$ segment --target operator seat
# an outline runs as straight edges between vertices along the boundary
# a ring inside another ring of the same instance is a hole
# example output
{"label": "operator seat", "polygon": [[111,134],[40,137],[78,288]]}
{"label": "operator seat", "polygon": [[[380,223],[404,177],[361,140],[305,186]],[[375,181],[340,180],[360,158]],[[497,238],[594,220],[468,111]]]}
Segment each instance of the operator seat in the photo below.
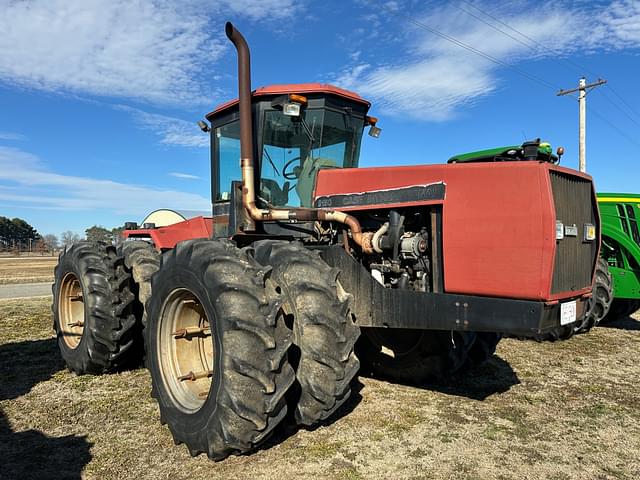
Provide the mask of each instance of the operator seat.
{"label": "operator seat", "polygon": [[302,207],[312,207],[312,195],[316,180],[317,172],[323,168],[339,168],[337,163],[333,159],[320,157],[315,158],[307,157],[303,163],[297,181],[295,188],[299,198]]}

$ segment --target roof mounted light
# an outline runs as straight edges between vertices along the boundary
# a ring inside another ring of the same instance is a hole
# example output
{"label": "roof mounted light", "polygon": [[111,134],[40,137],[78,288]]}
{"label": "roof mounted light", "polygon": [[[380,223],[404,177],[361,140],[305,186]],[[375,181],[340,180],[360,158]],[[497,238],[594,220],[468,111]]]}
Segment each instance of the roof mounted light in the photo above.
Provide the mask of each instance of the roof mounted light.
{"label": "roof mounted light", "polygon": [[379,138],[379,137],[381,133],[381,128],[377,127],[376,125],[378,121],[377,117],[367,116],[365,118],[365,125],[369,125],[371,126],[368,133],[371,137],[375,138]]}
{"label": "roof mounted light", "polygon": [[289,116],[296,117],[300,116],[301,109],[301,105],[298,103],[286,103],[284,104],[283,105],[283,114]]}
{"label": "roof mounted light", "polygon": [[304,95],[295,94],[291,93],[293,94],[289,94],[289,102],[292,103],[298,103],[302,105],[306,105],[308,101],[307,102],[307,97],[303,96]]}

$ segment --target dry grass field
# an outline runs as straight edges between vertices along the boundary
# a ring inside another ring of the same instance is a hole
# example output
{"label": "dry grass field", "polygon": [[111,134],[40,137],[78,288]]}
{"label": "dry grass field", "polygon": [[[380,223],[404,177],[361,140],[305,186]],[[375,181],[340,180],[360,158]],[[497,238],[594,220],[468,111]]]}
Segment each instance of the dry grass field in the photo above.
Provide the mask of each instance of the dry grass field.
{"label": "dry grass field", "polygon": [[5,284],[33,283],[38,282],[46,282],[53,281],[53,270],[58,260],[57,256],[33,256],[31,257],[0,257],[0,285]]}
{"label": "dry grass field", "polygon": [[175,479],[283,479],[287,478],[376,479],[640,479],[640,322],[629,319],[561,343],[545,344],[504,339],[495,357],[485,366],[445,385],[417,388],[364,378],[359,393],[335,421],[314,431],[280,431],[273,441],[254,454],[214,463],[202,456],[192,459],[184,446],[174,446],[168,430],[159,423],[157,406],[149,395],[150,379],[145,369],[98,377],[72,375],[64,369],[52,334],[49,302],[45,299],[0,301],[0,412],[0,478]]}

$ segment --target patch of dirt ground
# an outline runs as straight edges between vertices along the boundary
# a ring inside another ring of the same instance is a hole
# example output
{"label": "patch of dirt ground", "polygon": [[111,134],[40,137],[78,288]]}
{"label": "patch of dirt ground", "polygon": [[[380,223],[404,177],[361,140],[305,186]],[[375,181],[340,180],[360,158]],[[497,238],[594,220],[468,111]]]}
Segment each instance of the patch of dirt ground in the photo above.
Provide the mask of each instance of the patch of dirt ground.
{"label": "patch of dirt ground", "polygon": [[31,283],[53,281],[54,277],[53,271],[58,259],[57,256],[44,256],[40,257],[0,257],[0,284],[8,284]]}
{"label": "patch of dirt ground", "polygon": [[145,369],[98,377],[73,375],[64,369],[52,332],[49,301],[44,299],[0,301],[0,410],[0,478],[175,479],[283,479],[288,478],[379,479],[640,479],[640,322],[631,318],[563,342],[541,344],[504,339],[489,363],[445,385],[420,388],[362,378],[361,390],[334,422],[313,431],[280,432],[271,443],[255,453],[215,463],[202,456],[191,458],[184,446],[174,446],[169,430],[160,424],[157,405],[150,395],[150,379]]}

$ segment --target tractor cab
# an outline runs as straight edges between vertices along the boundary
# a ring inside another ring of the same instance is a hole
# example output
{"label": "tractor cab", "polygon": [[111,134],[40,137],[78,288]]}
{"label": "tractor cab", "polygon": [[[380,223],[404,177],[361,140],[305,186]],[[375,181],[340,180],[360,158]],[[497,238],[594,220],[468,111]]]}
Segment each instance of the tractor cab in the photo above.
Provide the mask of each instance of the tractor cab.
{"label": "tractor cab", "polygon": [[[366,115],[371,104],[356,94],[333,86],[321,84],[304,84],[263,87],[252,92],[252,110],[256,200],[263,207],[310,207],[317,173],[320,169],[333,168],[350,168],[358,166],[361,137],[365,125],[372,125],[372,135],[377,136],[380,130],[375,127],[375,119]],[[241,181],[242,175],[240,164],[240,120],[238,99],[220,106],[207,116],[211,124],[212,166],[212,197],[214,204],[214,210],[230,202],[233,181]]]}

